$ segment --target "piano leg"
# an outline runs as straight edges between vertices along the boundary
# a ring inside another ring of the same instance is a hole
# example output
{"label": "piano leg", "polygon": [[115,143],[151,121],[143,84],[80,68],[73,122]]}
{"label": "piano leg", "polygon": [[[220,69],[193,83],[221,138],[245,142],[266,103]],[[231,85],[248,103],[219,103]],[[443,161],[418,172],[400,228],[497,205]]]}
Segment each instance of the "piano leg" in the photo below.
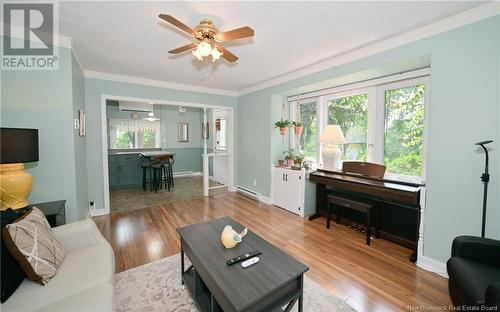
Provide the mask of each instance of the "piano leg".
{"label": "piano leg", "polygon": [[308,220],[311,221],[316,219],[322,216],[318,213],[316,213],[314,214],[309,216]]}
{"label": "piano leg", "polygon": [[411,255],[410,254],[409,260],[414,263],[416,262],[417,258],[417,252],[415,249]]}

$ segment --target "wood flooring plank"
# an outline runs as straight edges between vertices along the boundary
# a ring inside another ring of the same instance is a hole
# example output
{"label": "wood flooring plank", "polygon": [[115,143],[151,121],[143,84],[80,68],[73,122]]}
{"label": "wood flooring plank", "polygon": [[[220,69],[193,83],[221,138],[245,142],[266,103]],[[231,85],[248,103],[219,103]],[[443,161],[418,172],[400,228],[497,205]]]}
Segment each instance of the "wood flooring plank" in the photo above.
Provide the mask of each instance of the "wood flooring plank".
{"label": "wood flooring plank", "polygon": [[438,306],[451,304],[447,287],[447,279],[419,268],[408,260],[411,250],[382,239],[374,239],[370,247],[365,244],[365,234],[348,226],[332,223],[331,229],[326,229],[326,221],[323,217],[312,221],[297,216],[275,206],[265,204],[237,193],[219,192],[206,198],[201,197],[174,202],[160,202],[150,207],[126,211],[113,212],[108,216],[94,217],[99,229],[112,245],[116,260],[116,273],[178,253],[181,249],[176,228],[228,215],[310,267],[307,275],[329,291],[360,311],[406,311],[409,305],[417,306],[421,305]]}

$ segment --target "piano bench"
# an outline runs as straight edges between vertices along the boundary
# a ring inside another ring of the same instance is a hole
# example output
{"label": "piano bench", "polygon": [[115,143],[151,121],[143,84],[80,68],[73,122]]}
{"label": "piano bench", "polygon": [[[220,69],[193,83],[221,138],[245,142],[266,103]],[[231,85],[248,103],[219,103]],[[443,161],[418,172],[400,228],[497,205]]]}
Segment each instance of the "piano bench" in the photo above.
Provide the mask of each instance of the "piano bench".
{"label": "piano bench", "polygon": [[332,210],[331,208],[332,206],[337,207],[336,212],[336,221],[338,225],[341,221],[341,213],[343,208],[346,208],[361,212],[366,214],[366,244],[370,245],[371,230],[372,224],[372,211],[374,212],[376,210],[377,217],[376,228],[376,238],[379,238],[380,226],[380,213],[377,208],[376,203],[365,201],[360,201],[338,195],[328,195],[327,198],[328,211],[327,224],[327,229],[331,228],[330,227],[330,222]]}

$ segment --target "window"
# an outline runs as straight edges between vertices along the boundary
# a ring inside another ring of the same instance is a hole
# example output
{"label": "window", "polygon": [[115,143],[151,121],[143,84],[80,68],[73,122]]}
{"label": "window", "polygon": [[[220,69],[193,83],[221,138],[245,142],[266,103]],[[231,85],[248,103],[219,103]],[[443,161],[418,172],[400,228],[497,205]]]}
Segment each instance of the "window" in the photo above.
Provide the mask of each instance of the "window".
{"label": "window", "polygon": [[336,125],[340,126],[347,142],[341,147],[342,151],[342,160],[350,160],[367,161],[367,142],[368,120],[368,96],[367,92],[362,94],[330,99],[327,100],[328,116],[327,124]]}
{"label": "window", "polygon": [[[290,103],[290,120],[296,120],[297,115],[304,124],[302,136],[290,139],[291,147],[302,149],[305,153],[307,159],[312,160],[317,164],[321,165],[321,153],[322,147],[319,143],[318,137],[326,125],[340,125],[347,143],[340,145],[343,160],[367,161],[387,165],[387,174],[395,178],[416,182],[420,182],[423,176],[425,108],[428,89],[428,77],[419,72],[404,74],[399,74],[394,77],[405,80],[389,79],[393,77],[386,77],[366,83],[364,87],[349,90],[345,85],[342,90],[338,88],[338,92],[334,89],[318,91],[309,98],[303,97],[299,106],[294,98]],[[405,79],[400,75],[406,75]]]}
{"label": "window", "polygon": [[318,153],[318,138],[317,133],[318,129],[317,114],[317,102],[307,102],[298,104],[299,110],[299,114],[296,118],[296,120],[300,120],[303,124],[303,130],[301,135],[299,138],[299,149],[303,151],[306,160],[316,161]]}
{"label": "window", "polygon": [[109,131],[108,136],[110,149],[130,149],[153,148],[161,148],[160,139],[160,121],[135,120],[131,119],[109,119],[108,123]]}
{"label": "window", "polygon": [[420,176],[422,171],[423,141],[424,119],[424,104],[425,84],[418,84],[412,86],[384,90],[384,120],[385,127],[384,136],[384,163],[387,167],[387,172],[401,175]]}
{"label": "window", "polygon": [[227,133],[227,117],[220,117],[222,118],[218,118],[215,120],[216,132],[216,136],[215,149],[218,150],[226,150],[227,146],[227,137],[226,139]]}

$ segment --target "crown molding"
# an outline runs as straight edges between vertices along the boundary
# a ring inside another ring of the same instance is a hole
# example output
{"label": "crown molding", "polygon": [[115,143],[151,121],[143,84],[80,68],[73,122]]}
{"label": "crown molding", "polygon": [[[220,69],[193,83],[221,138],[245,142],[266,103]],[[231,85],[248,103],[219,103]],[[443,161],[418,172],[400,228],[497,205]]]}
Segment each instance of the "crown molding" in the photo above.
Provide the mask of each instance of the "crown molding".
{"label": "crown molding", "polygon": [[107,73],[103,72],[91,71],[86,70],[84,74],[86,78],[105,80],[134,84],[180,90],[212,94],[235,97],[238,96],[238,92],[234,91],[204,87],[193,85],[177,83],[166,81],[155,80],[144,78],[122,75]]}
{"label": "crown molding", "polygon": [[78,49],[76,44],[72,39],[72,44],[71,51],[83,75],[85,73],[85,69],[81,60],[81,57],[78,51]]}
{"label": "crown molding", "polygon": [[[53,46],[56,46],[71,49],[72,47],[72,38],[63,35],[57,34],[52,34],[54,39]],[[11,30],[10,37],[12,37],[20,39],[24,39],[24,28],[16,25],[11,25]],[[5,28],[5,23],[1,22],[3,23],[0,23],[0,32],[2,36],[7,36],[4,32]]]}
{"label": "crown molding", "polygon": [[500,14],[500,2],[496,1],[492,1],[452,16],[387,39],[358,47],[348,52],[337,55],[324,60],[259,83],[253,85],[240,91],[239,96],[254,92],[325,70],[370,56],[426,38],[458,28]]}

